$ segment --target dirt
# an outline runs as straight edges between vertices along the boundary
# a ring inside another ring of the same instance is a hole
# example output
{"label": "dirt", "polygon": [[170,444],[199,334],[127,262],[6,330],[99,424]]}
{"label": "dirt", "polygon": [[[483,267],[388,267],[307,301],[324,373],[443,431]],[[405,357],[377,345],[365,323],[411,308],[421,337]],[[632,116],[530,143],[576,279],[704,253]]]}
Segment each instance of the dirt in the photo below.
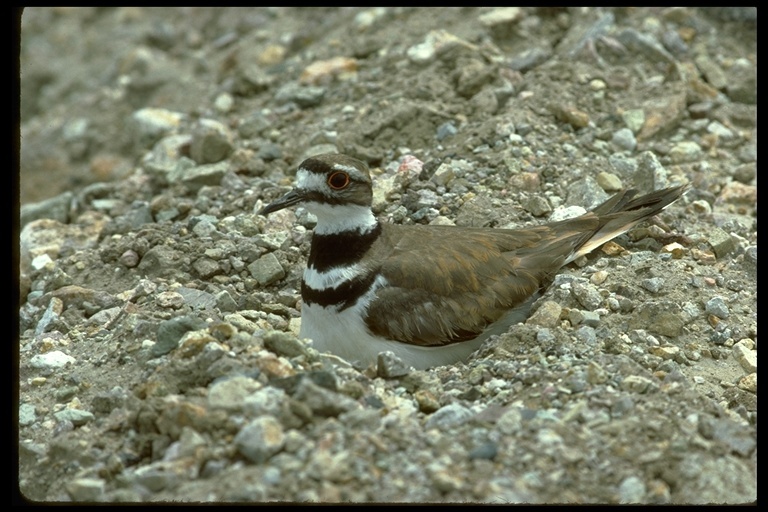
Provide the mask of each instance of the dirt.
{"label": "dirt", "polygon": [[[26,8],[21,18],[19,330],[18,365],[19,501],[109,501],[673,503],[752,502],[756,499],[756,251],[756,10],[747,8]],[[296,167],[306,156],[329,150],[366,160],[374,171],[375,211],[384,221],[504,227],[542,223],[567,206],[592,207],[621,187],[651,189],[688,182],[688,193],[656,218],[568,267],[538,303],[534,317],[488,343],[465,363],[424,371],[336,365],[294,336],[300,309],[299,285],[313,224],[302,211],[282,211],[265,219],[254,212],[289,188]],[[60,367],[47,358],[59,353],[69,360]],[[599,316],[595,323],[580,320],[587,312]]]}

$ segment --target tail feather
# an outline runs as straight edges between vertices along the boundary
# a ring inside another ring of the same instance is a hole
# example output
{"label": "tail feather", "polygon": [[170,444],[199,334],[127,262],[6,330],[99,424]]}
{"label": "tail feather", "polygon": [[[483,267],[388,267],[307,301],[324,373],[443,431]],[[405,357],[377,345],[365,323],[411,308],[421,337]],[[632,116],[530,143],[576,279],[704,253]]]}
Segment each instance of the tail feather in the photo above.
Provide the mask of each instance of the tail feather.
{"label": "tail feather", "polygon": [[641,222],[657,214],[681,196],[687,190],[687,184],[663,189],[635,198],[637,191],[633,189],[625,190],[613,196],[590,212],[586,216],[596,215],[598,219],[598,226],[596,230],[584,237],[583,242],[577,244],[573,253],[566,261],[566,263],[591,252],[605,243],[631,229]]}

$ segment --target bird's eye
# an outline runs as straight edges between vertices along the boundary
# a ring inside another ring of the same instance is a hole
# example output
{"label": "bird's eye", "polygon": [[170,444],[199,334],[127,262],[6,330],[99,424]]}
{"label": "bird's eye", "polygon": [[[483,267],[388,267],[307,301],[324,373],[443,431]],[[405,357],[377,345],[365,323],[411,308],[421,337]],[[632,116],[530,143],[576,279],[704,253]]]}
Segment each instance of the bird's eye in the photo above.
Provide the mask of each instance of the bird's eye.
{"label": "bird's eye", "polygon": [[350,183],[350,179],[349,175],[345,172],[337,171],[339,172],[335,172],[328,177],[327,182],[330,187],[335,190],[341,190],[347,187]]}

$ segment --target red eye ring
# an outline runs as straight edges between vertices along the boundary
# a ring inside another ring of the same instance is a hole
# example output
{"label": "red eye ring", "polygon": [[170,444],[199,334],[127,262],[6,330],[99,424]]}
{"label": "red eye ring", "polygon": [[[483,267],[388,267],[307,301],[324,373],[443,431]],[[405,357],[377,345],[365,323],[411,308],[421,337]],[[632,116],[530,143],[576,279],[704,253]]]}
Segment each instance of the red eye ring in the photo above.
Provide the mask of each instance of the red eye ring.
{"label": "red eye ring", "polygon": [[332,189],[337,190],[341,190],[345,188],[349,185],[351,181],[349,175],[345,172],[341,171],[337,171],[328,176],[327,183]]}

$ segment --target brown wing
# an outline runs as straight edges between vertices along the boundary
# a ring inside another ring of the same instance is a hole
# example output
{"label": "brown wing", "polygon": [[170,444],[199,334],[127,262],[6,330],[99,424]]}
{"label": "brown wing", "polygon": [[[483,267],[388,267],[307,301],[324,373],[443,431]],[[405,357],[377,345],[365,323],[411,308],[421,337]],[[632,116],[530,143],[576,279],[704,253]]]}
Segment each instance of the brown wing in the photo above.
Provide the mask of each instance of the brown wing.
{"label": "brown wing", "polygon": [[580,217],[519,230],[497,230],[444,227],[387,226],[379,243],[373,248],[384,261],[380,269],[390,285],[380,289],[370,304],[366,322],[373,333],[415,345],[438,346],[474,338],[490,325],[517,307],[530,307],[532,296],[548,285],[561,267],[579,256],[589,252],[655,214],[681,196],[687,187],[683,185],[661,190],[634,199],[635,190],[626,190],[618,193],[592,211]]}
{"label": "brown wing", "polygon": [[373,333],[404,342],[424,346],[439,346],[476,337],[487,327],[550,283],[554,275],[579,244],[598,227],[597,216],[589,215],[570,221],[568,230],[554,230],[546,225],[518,230],[496,230],[443,227],[413,227],[387,226],[380,246],[371,249],[390,251],[380,269],[389,286],[380,289],[369,306],[366,322]]}

